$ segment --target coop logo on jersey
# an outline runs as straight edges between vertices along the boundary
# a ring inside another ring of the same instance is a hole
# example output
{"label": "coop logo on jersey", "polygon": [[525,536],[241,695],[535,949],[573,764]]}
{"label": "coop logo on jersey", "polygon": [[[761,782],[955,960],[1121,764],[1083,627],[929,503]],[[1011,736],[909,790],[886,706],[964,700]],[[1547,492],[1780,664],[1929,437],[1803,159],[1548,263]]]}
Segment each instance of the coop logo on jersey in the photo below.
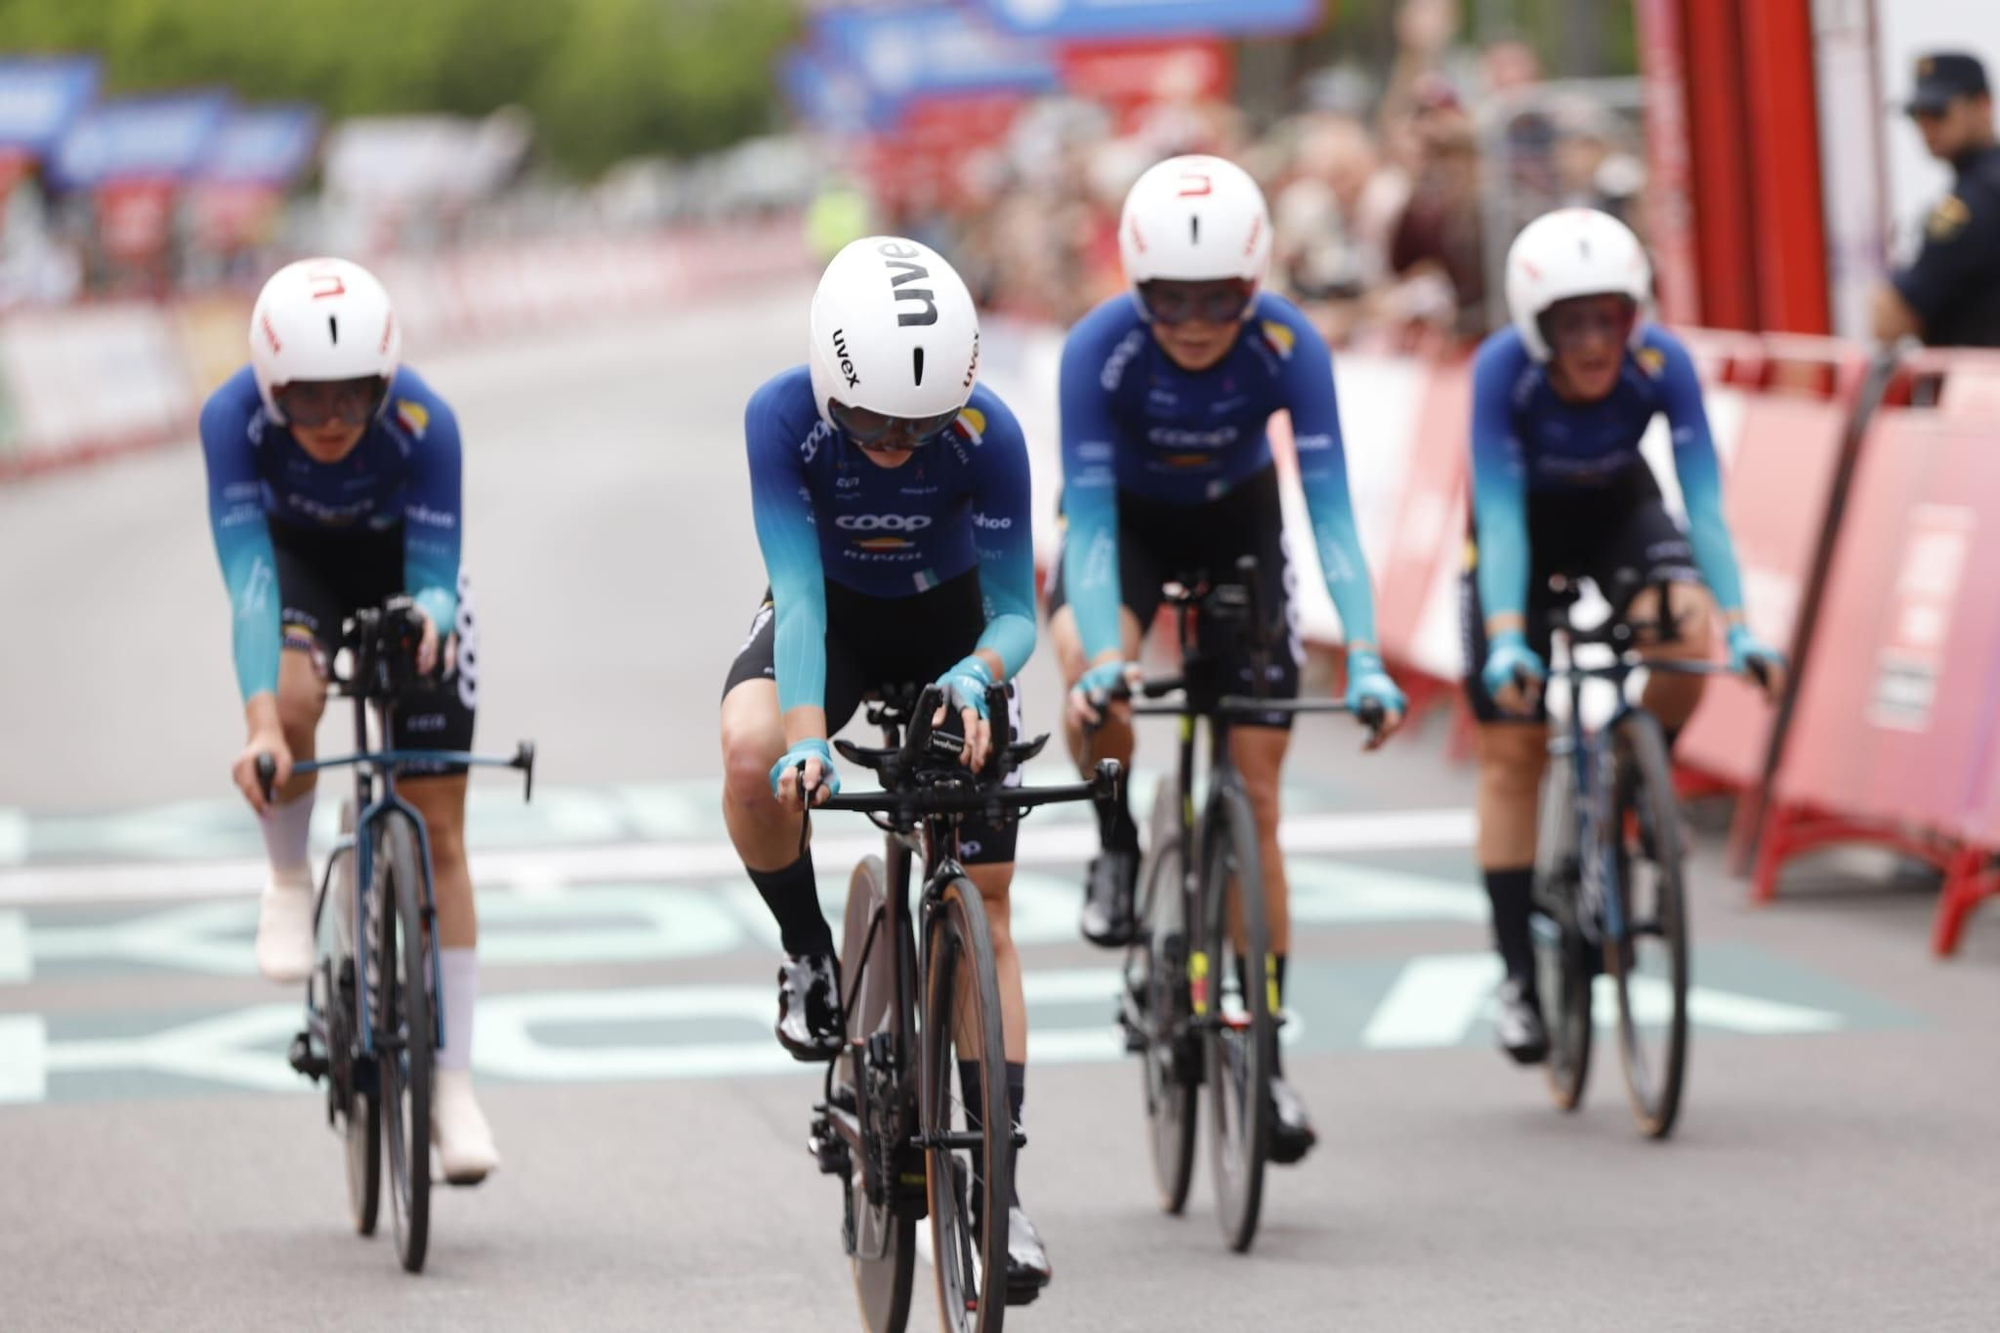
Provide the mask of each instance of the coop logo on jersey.
{"label": "coop logo on jersey", "polygon": [[867,552],[900,552],[916,546],[905,534],[913,534],[930,527],[933,521],[929,515],[862,514],[858,515],[840,515],[834,519],[836,528],[857,535],[852,545]]}
{"label": "coop logo on jersey", "polygon": [[1295,349],[1297,336],[1293,330],[1281,323],[1274,321],[1263,321],[1261,327],[1268,341],[1282,359],[1290,359]]}
{"label": "coop logo on jersey", "polygon": [[396,406],[396,417],[404,428],[419,439],[424,438],[430,418],[429,410],[421,404],[407,399],[398,399]]}

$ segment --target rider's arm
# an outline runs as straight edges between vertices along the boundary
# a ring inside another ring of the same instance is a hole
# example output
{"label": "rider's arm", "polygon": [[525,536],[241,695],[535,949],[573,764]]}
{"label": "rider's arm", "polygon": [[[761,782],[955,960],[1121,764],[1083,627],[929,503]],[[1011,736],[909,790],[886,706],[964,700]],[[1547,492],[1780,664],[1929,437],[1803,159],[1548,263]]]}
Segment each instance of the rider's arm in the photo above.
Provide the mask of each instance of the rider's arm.
{"label": "rider's arm", "polygon": [[[810,709],[797,718],[802,734],[825,736],[823,708],[825,673],[825,592],[818,538],[806,477],[799,452],[799,424],[786,415],[771,384],[751,397],[745,416],[754,523],[772,591],[775,620],[774,672],[788,741],[803,738],[794,734],[794,710]],[[815,715],[820,719],[816,732],[806,726]]]}
{"label": "rider's arm", "polygon": [[1656,344],[1664,354],[1661,382],[1664,408],[1670,425],[1674,460],[1689,524],[1689,539],[1698,565],[1727,623],[1741,623],[1744,611],[1739,569],[1723,508],[1719,464],[1705,411],[1699,379],[1690,357],[1678,341],[1663,335]]}
{"label": "rider's arm", "polygon": [[1032,499],[1027,449],[1017,419],[997,398],[982,397],[986,427],[973,447],[976,488],[970,514],[979,562],[979,580],[987,620],[977,646],[997,680],[1005,681],[1016,675],[1032,653],[1036,640],[1035,582],[1032,539]]}
{"label": "rider's arm", "polygon": [[[1092,318],[1072,332],[1062,351],[1059,382],[1061,451],[1063,470],[1063,507],[1066,526],[1062,548],[1064,589],[1075,618],[1087,664],[1118,660],[1123,654],[1120,620],[1117,488],[1114,458],[1119,432],[1111,410],[1111,389],[1103,381],[1111,358],[1102,338],[1086,336],[1098,321]],[[1147,337],[1142,327],[1125,336]],[[1134,359],[1127,353],[1119,361]]]}
{"label": "rider's arm", "polygon": [[431,398],[424,403],[428,418],[415,443],[414,467],[406,492],[404,517],[405,585],[419,607],[430,617],[440,636],[452,634],[456,623],[458,578],[462,543],[462,461],[459,431],[455,416],[442,401]]}
{"label": "rider's arm", "polygon": [[1330,351],[1312,324],[1302,318],[1286,322],[1294,337],[1294,350],[1285,363],[1286,398],[1290,409],[1300,475],[1326,585],[1340,617],[1345,640],[1350,648],[1374,648],[1376,641],[1374,605],[1370,579],[1355,520],[1348,481]]}
{"label": "rider's arm", "polygon": [[273,549],[252,445],[248,435],[249,417],[226,386],[205,403],[199,423],[208,483],[209,514],[216,550],[231,602],[234,661],[240,692],[246,704],[261,695],[275,699],[281,643],[280,604]]}
{"label": "rider's arm", "polygon": [[1482,347],[1473,366],[1471,433],[1473,504],[1477,552],[1477,586],[1488,634],[1525,630],[1525,610],[1529,583],[1525,461],[1514,418],[1512,396],[1517,380],[1526,367],[1525,353],[1514,339],[1495,338]]}

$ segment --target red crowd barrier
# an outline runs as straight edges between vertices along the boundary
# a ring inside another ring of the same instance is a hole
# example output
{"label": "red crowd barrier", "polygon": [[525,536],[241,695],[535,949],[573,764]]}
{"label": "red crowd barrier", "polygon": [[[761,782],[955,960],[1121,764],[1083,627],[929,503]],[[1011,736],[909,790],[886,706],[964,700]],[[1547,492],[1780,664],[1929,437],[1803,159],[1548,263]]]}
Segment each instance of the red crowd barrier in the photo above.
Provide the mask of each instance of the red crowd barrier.
{"label": "red crowd barrier", "polygon": [[1784,861],[1814,847],[1855,840],[1879,843],[1929,862],[1948,875],[1933,942],[1939,953],[1951,952],[1971,905],[1994,891],[1992,848],[2000,847],[1996,740],[2000,740],[2000,605],[1983,573],[2000,565],[2000,361],[1993,353],[1935,352],[1908,360],[1868,427],[1813,636],[1810,667],[1802,679],[1753,884],[1758,899],[1771,898]]}

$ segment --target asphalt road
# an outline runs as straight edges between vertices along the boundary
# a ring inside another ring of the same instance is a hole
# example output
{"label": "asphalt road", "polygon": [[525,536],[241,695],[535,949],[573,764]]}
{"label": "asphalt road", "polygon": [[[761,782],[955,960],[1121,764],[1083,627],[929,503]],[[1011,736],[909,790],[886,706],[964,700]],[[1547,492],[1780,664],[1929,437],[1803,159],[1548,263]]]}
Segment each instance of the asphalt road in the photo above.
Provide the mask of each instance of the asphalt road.
{"label": "asphalt road", "polygon": [[[438,1198],[429,1270],[405,1278],[386,1243],[349,1234],[336,1143],[281,1057],[297,1001],[251,975],[256,836],[224,782],[241,731],[196,450],[183,446],[0,494],[0,1330],[380,1328],[805,1330],[854,1328],[836,1195],[802,1150],[814,1079],[786,1061],[767,1036],[774,935],[728,857],[716,812],[714,698],[764,582],[748,521],[739,409],[801,343],[805,292],[789,289],[734,305],[430,358],[422,368],[458,409],[468,441],[468,559],[482,615],[482,744],[537,737],[544,759],[534,806],[498,778],[484,781],[471,819],[487,962],[476,1063],[506,1164],[486,1186]],[[1288,808],[1301,927],[1287,1067],[1316,1113],[1323,1144],[1303,1165],[1273,1173],[1255,1252],[1224,1252],[1202,1178],[1185,1218],[1158,1213],[1141,1144],[1138,1077],[1110,1034],[1111,961],[1073,935],[1083,824],[1052,813],[1026,827],[1017,900],[1035,1034],[1021,1186],[1058,1266],[1050,1293],[1009,1321],[1021,1329],[1992,1329],[2000,1319],[2000,920],[1975,920],[1960,957],[1940,964],[1926,953],[1930,885],[1866,874],[1854,857],[1803,868],[1774,908],[1752,909],[1704,841],[1695,873],[1697,1025],[1683,1124],[1665,1145],[1636,1135],[1608,1058],[1581,1113],[1566,1117],[1490,1048],[1482,897],[1470,869],[1470,780],[1433,726],[1364,761],[1341,723],[1300,728]],[[820,860],[830,912],[862,831],[825,828]],[[1045,719],[1056,696],[1043,661],[1028,686]]]}

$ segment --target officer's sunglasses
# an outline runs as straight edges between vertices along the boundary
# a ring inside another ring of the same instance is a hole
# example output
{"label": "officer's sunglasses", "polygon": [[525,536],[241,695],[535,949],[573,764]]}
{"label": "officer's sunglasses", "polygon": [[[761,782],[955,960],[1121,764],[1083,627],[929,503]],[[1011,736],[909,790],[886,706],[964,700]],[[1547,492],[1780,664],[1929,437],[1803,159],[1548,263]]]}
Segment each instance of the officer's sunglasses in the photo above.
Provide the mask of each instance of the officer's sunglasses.
{"label": "officer's sunglasses", "polygon": [[869,452],[897,452],[910,450],[929,444],[950,427],[960,414],[959,409],[914,419],[889,416],[866,408],[854,407],[829,399],[829,412],[835,423],[857,447]]}
{"label": "officer's sunglasses", "polygon": [[365,426],[379,409],[387,391],[387,381],[380,376],[365,376],[352,379],[333,381],[295,381],[276,388],[274,395],[287,423],[309,429],[320,428],[336,422],[350,427]]}
{"label": "officer's sunglasses", "polygon": [[1147,316],[1154,323],[1170,326],[1196,321],[1214,325],[1237,323],[1242,319],[1254,294],[1253,284],[1239,279],[1196,281],[1157,279],[1139,284],[1137,294]]}

